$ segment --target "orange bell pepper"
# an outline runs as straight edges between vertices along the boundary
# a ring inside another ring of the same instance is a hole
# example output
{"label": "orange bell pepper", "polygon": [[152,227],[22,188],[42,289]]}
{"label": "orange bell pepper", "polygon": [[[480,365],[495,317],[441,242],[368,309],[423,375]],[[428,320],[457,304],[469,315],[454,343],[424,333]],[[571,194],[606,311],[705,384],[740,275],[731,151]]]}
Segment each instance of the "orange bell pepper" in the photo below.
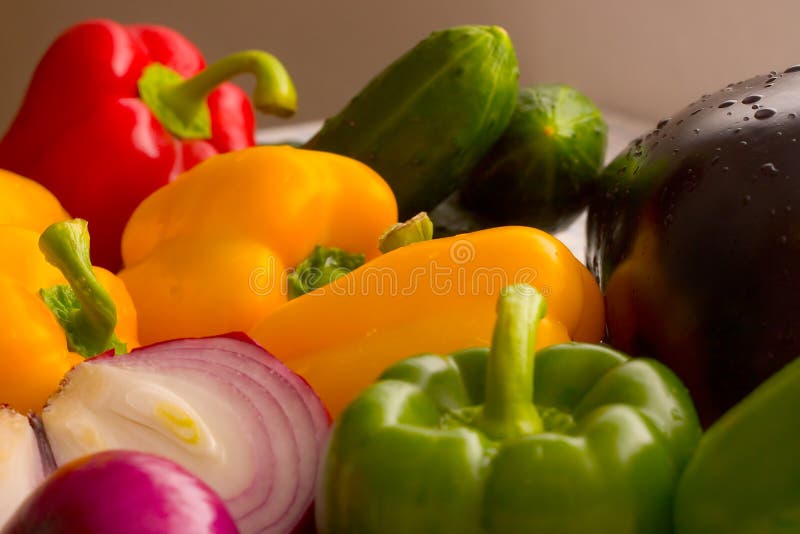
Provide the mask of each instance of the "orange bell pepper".
{"label": "orange bell pepper", "polygon": [[306,379],[325,402],[334,417],[365,387],[375,380],[381,372],[399,359],[425,352],[446,354],[460,349],[490,345],[495,316],[495,303],[502,288],[511,284],[527,283],[537,288],[547,299],[547,314],[540,324],[536,347],[571,341],[599,342],[604,332],[603,296],[590,273],[560,241],[539,230],[526,227],[501,227],[453,237],[415,243],[393,250],[327,285],[285,304],[248,332],[260,343]]}
{"label": "orange bell pepper", "polygon": [[119,274],[131,293],[139,315],[141,342],[149,343],[180,337],[197,337],[249,330],[289,299],[287,274],[311,254],[324,263],[332,258],[314,249],[318,244],[369,258],[378,256],[378,237],[397,217],[396,201],[388,185],[372,170],[355,160],[332,154],[283,146],[279,147],[256,147],[210,158],[151,195],[137,208],[124,231],[122,245],[125,267]]}
{"label": "orange bell pepper", "polygon": [[[57,268],[48,262],[39,246],[40,234],[51,225],[69,217],[55,198],[46,189],[32,181],[6,171],[0,171],[0,241],[4,252],[0,267],[0,292],[5,300],[0,310],[0,404],[7,404],[21,412],[40,410],[48,397],[56,390],[64,374],[75,364],[82,360],[82,356],[70,349],[69,335],[39,293],[43,290],[66,285],[72,276],[66,276]],[[137,346],[136,331],[136,315],[132,302],[122,282],[110,272],[95,267],[93,275],[91,270],[82,272],[87,278],[86,282],[103,294],[108,290],[112,306],[116,311],[116,328],[111,327],[117,338],[130,347]],[[66,254],[81,253],[72,242],[66,242]],[[79,341],[83,333],[74,332],[74,338]],[[95,275],[100,284],[91,280]],[[67,314],[76,311],[64,309]]]}

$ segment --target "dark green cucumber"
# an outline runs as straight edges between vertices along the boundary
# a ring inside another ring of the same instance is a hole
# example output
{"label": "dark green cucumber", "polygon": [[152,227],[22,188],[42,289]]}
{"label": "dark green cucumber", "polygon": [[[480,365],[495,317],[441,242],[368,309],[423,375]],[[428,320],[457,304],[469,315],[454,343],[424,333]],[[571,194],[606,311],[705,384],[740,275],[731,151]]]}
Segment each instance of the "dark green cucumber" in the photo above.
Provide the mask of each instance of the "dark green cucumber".
{"label": "dark green cucumber", "polygon": [[570,87],[563,85],[543,84],[520,89],[518,103],[507,129],[476,167],[461,192],[460,202],[466,209],[497,224],[525,224],[553,231],[567,226],[588,204],[602,169],[607,141],[607,127],[599,110],[585,95]]}
{"label": "dark green cucumber", "polygon": [[406,219],[419,212],[431,209],[462,184],[472,168],[506,128],[516,103],[518,76],[517,59],[509,37],[501,27],[462,26],[435,32],[389,66],[369,83],[341,112],[326,121],[322,129],[306,144],[306,148],[338,153],[361,161],[373,168],[388,182],[396,195],[401,219]]}

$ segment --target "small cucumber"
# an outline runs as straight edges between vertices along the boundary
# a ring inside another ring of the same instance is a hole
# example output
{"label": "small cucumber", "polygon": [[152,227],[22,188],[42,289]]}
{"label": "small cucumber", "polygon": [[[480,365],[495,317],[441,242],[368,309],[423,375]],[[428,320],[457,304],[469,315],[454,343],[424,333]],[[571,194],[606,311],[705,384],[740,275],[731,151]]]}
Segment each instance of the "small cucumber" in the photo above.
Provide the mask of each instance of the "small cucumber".
{"label": "small cucumber", "polygon": [[607,126],[600,112],[590,99],[573,88],[563,85],[544,84],[520,89],[517,106],[505,132],[475,168],[461,192],[460,203],[478,216],[487,218],[495,224],[524,224],[552,231],[565,227],[587,206],[602,169],[607,141]]}
{"label": "small cucumber", "polygon": [[485,26],[460,26],[433,33],[379,74],[337,115],[327,120],[321,130],[306,144],[307,148],[338,153],[359,160],[373,168],[389,183],[397,198],[401,220],[434,207],[462,184],[472,168],[507,127],[516,102],[518,77],[517,59],[508,35],[502,28]]}

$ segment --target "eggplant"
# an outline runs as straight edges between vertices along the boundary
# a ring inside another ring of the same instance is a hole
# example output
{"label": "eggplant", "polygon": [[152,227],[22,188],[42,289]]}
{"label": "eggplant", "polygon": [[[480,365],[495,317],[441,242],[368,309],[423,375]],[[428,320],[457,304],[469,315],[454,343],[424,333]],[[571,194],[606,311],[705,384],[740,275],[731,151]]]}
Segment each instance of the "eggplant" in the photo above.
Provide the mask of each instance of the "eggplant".
{"label": "eggplant", "polygon": [[605,169],[601,177],[602,190],[592,202],[589,213],[587,262],[606,293],[608,341],[625,352],[657,358],[672,368],[691,391],[703,422],[706,426],[800,353],[800,128],[800,65],[735,83],[703,97],[657,125],[655,129],[635,141]]}

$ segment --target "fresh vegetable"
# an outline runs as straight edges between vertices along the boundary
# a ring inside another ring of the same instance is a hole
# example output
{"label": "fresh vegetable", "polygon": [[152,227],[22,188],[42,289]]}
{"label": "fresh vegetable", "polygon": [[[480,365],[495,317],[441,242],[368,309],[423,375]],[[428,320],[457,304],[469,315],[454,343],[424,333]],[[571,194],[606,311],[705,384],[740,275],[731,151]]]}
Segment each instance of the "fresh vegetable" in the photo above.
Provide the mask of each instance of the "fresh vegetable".
{"label": "fresh vegetable", "polygon": [[557,239],[534,228],[507,227],[407,245],[382,255],[324,287],[294,300],[279,308],[250,332],[254,338],[309,382],[335,416],[385,368],[404,356],[431,350],[444,353],[470,346],[486,346],[489,342],[494,321],[493,304],[500,289],[511,282],[529,282],[547,294],[550,310],[540,326],[539,347],[571,340],[600,341],[604,329],[602,296],[590,274]]}
{"label": "fresh vegetable", "polygon": [[13,173],[0,169],[0,225],[19,227],[40,233],[51,224],[70,218],[57,199],[41,185],[33,181]]}
{"label": "fresh vegetable", "polygon": [[738,534],[762,532],[797,532],[800,528],[800,467],[797,462],[797,454],[800,449],[800,436],[795,423],[800,402],[800,359],[796,359],[767,380],[714,424],[704,435],[678,486],[675,509],[676,534],[719,532]]}
{"label": "fresh vegetable", "polygon": [[603,172],[603,190],[590,209],[589,261],[607,296],[609,342],[623,350],[659,358],[677,373],[691,390],[702,419],[707,426],[755,388],[758,384],[800,354],[800,301],[793,298],[800,276],[800,188],[797,149],[800,132],[800,99],[800,73],[796,67],[785,72],[756,77],[705,96],[661,123],[651,132],[634,142]]}
{"label": "fresh vegetable", "polygon": [[[396,204],[390,189],[380,177],[360,162],[331,154],[282,146],[278,147],[257,147],[210,159],[146,199],[133,215],[123,235],[123,251],[126,267],[119,275],[130,290],[139,314],[141,340],[147,343],[181,337],[197,337],[249,330],[287,300],[289,271],[303,262],[318,245],[329,248],[327,258],[340,257],[339,272],[353,265],[348,257],[362,254],[368,259],[378,255],[377,241],[384,229],[396,222]],[[307,275],[295,270],[293,276],[305,285],[320,282],[317,268],[328,260],[318,257]]]}
{"label": "fresh vegetable", "polygon": [[26,417],[5,407],[0,407],[0,529],[26,497],[43,481],[45,474],[37,443],[37,439]]}
{"label": "fresh vegetable", "polygon": [[550,231],[561,229],[569,225],[588,204],[602,168],[605,155],[607,126],[599,110],[587,96],[568,86],[544,84],[520,89],[518,101],[510,122],[503,134],[476,166],[461,191],[461,204],[495,224],[526,224]]}
{"label": "fresh vegetable", "polygon": [[536,353],[538,323],[545,314],[545,299],[529,285],[513,285],[501,291],[491,349],[472,349],[445,356],[429,354],[405,360],[388,369],[377,383],[365,390],[344,412],[336,424],[324,461],[316,500],[317,522],[320,533],[494,533],[527,532],[593,533],[672,533],[672,498],[679,475],[700,437],[700,427],[688,392],[668,369],[655,361],[631,359],[604,346],[580,344],[557,345]]}
{"label": "fresh vegetable", "polygon": [[495,26],[460,26],[434,33],[382,71],[337,115],[327,120],[324,126],[307,144],[307,148],[332,152],[355,158],[369,165],[385,178],[396,195],[401,218],[406,219],[419,212],[431,209],[462,184],[470,170],[502,133],[511,117],[517,95],[518,68],[516,56],[509,37],[503,29]]}
{"label": "fresh vegetable", "polygon": [[125,346],[136,347],[136,312],[123,283],[111,273],[102,269],[93,269],[89,262],[89,238],[84,220],[58,222],[47,228],[40,237],[37,232],[21,227],[0,224],[0,239],[4,252],[0,267],[0,289],[4,302],[0,312],[0,401],[22,412],[41,410],[48,396],[56,389],[64,374],[84,357],[91,356],[112,348],[124,351]]}
{"label": "fresh vegetable", "polygon": [[306,383],[260,347],[245,337],[219,337],[170,341],[137,349],[126,355],[93,358],[74,368],[66,377],[61,390],[49,402],[41,415],[56,462],[61,465],[88,454],[109,449],[129,449],[155,454],[171,459],[201,478],[221,496],[241,532],[290,532],[302,519],[311,503],[321,450],[328,433],[329,419],[322,403]]}
{"label": "fresh vegetable", "polygon": [[114,271],[121,267],[120,238],[125,222],[138,204],[153,191],[172,180],[181,171],[214,154],[253,146],[253,111],[243,91],[223,81],[238,74],[250,71],[258,78],[254,103],[259,110],[284,116],[292,113],[296,104],[295,90],[283,66],[273,56],[256,50],[234,54],[207,68],[198,50],[182,36],[170,29],[158,26],[124,26],[108,20],[92,20],[72,26],[51,45],[35,71],[22,107],[0,144],[0,166],[36,180],[53,192],[71,214],[89,220],[94,238],[93,261]]}
{"label": "fresh vegetable", "polygon": [[3,530],[3,534],[19,534],[41,532],[56,534],[79,533],[86,534],[103,534],[112,532],[122,534],[176,534],[181,533],[236,534],[237,528],[220,498],[205,484],[195,476],[167,459],[139,452],[115,450],[84,457],[63,466],[32,494],[28,497]]}

